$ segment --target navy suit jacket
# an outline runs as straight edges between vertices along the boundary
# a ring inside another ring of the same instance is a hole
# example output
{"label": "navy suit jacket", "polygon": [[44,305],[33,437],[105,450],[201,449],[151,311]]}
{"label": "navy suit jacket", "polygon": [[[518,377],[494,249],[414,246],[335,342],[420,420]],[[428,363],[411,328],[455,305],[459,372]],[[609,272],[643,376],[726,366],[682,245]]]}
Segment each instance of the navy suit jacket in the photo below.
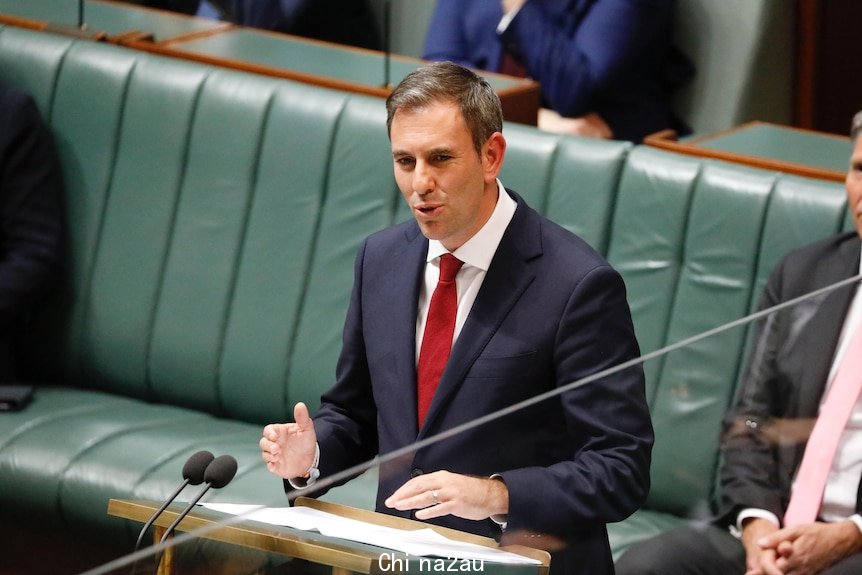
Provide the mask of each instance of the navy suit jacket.
{"label": "navy suit jacket", "polygon": [[318,39],[331,42],[347,44],[370,49],[380,49],[381,45],[375,16],[367,0],[231,0],[234,21],[242,25],[266,29]]}
{"label": "navy suit jacket", "polygon": [[[370,236],[359,252],[335,386],[325,394],[314,420],[321,451],[320,471],[323,477],[449,429],[639,356],[621,276],[582,240],[536,213],[513,193],[518,204],[447,364],[422,428],[417,429],[415,328],[420,285],[429,244],[413,220]],[[381,466],[377,510],[409,516],[387,508],[381,502],[414,475],[442,470],[485,477],[499,472],[508,487],[510,507],[505,537],[531,532],[565,539],[569,548],[551,561],[555,573],[613,573],[605,524],[625,518],[639,507],[647,494],[653,433],[645,399],[643,373],[639,366],[582,386],[411,453]],[[499,539],[501,529],[493,520],[471,521],[447,515],[435,523]]]}
{"label": "navy suit jacket", "polygon": [[596,112],[608,123],[617,139],[639,142],[647,135],[668,128],[687,131],[674,117],[671,106],[671,92],[692,73],[691,64],[669,45],[674,0],[531,0],[525,4],[501,36],[495,31],[503,15],[500,0],[438,0],[426,39],[424,58],[435,60],[449,60],[470,67],[493,71],[501,70],[504,47],[525,67],[527,75],[541,83],[544,105],[567,117]]}

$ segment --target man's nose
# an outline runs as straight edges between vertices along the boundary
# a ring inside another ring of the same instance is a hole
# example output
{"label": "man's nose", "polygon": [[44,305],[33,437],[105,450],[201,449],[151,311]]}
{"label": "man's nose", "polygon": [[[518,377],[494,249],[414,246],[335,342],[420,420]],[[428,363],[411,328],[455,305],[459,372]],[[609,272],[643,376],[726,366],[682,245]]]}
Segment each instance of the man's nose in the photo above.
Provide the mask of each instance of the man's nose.
{"label": "man's nose", "polygon": [[432,171],[426,163],[422,162],[417,162],[413,176],[413,191],[420,195],[425,195],[431,192],[434,188],[434,180]]}

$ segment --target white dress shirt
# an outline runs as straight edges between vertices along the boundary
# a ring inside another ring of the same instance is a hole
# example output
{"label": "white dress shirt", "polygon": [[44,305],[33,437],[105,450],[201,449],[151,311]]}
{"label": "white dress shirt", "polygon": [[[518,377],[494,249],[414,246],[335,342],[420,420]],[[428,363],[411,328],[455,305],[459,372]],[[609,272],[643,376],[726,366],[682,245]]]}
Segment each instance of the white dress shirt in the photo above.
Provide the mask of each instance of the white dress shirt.
{"label": "white dress shirt", "polygon": [[505,13],[498,24],[496,31],[498,35],[502,35],[506,30],[512,21],[520,10],[522,5],[521,5]]}

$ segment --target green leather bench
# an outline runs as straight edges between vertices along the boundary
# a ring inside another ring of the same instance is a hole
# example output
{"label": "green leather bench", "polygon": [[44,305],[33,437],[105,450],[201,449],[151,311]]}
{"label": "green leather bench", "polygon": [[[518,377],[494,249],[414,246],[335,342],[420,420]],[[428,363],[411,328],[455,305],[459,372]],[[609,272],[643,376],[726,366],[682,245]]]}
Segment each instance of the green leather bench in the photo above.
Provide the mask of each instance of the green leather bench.
{"label": "green leather bench", "polygon": [[[236,456],[239,476],[212,500],[271,504],[283,501],[280,482],[264,469],[256,446],[263,423],[289,420],[293,403],[305,400],[313,409],[333,378],[356,249],[365,235],[408,216],[393,181],[382,101],[29,30],[0,27],[0,78],[32,93],[54,133],[66,180],[70,263],[56,297],[38,321],[28,348],[40,381],[35,401],[23,412],[0,414],[0,524],[27,524],[102,541],[128,551],[139,527],[105,515],[109,498],[164,499],[177,485],[184,460],[200,448]],[[692,158],[625,143],[564,138],[519,125],[507,125],[508,152],[502,179],[539,210],[578,233],[608,257],[626,279],[638,337],[645,353],[745,315],[753,309],[769,269],[784,251],[849,226],[842,186]],[[737,329],[647,362],[645,367],[657,438],[648,506],[609,530],[615,554],[633,541],[705,513],[714,495],[719,423],[740,372],[747,331]],[[366,507],[373,503],[374,470],[326,495],[333,500]]]}

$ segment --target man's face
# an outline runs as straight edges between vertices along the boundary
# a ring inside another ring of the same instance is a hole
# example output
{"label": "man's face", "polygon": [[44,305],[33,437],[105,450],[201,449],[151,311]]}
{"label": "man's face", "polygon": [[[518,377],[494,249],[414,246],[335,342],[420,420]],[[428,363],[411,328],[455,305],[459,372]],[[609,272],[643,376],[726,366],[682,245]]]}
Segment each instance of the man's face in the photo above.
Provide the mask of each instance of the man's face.
{"label": "man's face", "polygon": [[850,167],[845,180],[849,208],[858,234],[862,237],[862,135],[856,140],[850,160]]}
{"label": "man's face", "polygon": [[442,99],[421,108],[396,111],[391,123],[390,134],[395,178],[403,196],[411,208],[423,234],[430,239],[437,239],[452,252],[473,236],[487,221],[494,209],[497,197],[496,177],[502,161],[505,144],[501,134],[495,133],[485,142],[480,155],[475,149],[470,132],[457,104]]}

